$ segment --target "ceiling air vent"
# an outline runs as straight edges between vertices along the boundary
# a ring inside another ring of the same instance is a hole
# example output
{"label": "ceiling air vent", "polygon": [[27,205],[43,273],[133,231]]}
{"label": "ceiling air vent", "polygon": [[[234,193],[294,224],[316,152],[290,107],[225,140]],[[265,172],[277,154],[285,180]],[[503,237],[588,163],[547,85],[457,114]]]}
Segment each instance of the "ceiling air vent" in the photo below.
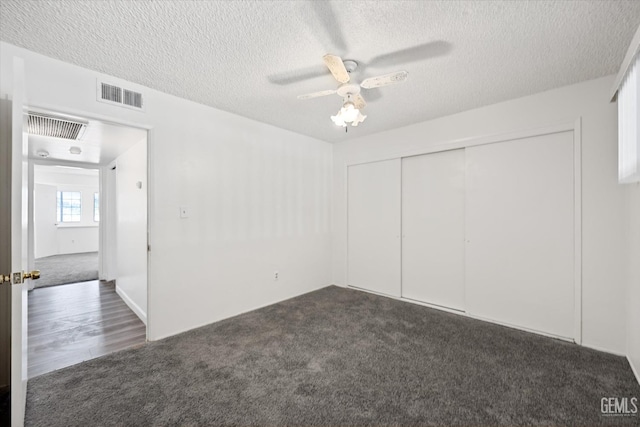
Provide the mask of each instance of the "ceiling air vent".
{"label": "ceiling air vent", "polygon": [[37,135],[74,140],[78,140],[82,135],[87,125],[86,123],[36,113],[30,112],[28,114],[28,132],[33,135]]}
{"label": "ceiling air vent", "polygon": [[143,97],[141,93],[130,90],[108,83],[97,80],[97,99],[98,101],[144,111],[143,102]]}

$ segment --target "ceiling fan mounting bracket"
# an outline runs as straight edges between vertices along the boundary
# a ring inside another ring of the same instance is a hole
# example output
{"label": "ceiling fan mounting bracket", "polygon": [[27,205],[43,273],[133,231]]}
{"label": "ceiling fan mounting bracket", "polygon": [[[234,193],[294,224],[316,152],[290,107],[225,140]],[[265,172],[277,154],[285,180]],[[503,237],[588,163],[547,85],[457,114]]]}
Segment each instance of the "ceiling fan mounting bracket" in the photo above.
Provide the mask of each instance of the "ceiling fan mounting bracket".
{"label": "ceiling fan mounting bracket", "polygon": [[352,73],[353,72],[357,69],[358,65],[358,64],[356,61],[352,60],[344,60],[343,62],[344,66],[348,73]]}

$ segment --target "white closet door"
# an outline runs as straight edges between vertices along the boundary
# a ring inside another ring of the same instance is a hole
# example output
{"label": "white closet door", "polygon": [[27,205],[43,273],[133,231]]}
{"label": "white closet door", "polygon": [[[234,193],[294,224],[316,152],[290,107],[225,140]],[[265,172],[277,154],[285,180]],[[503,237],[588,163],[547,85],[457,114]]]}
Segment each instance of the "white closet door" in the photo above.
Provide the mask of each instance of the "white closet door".
{"label": "white closet door", "polygon": [[464,208],[465,164],[464,149],[449,151],[406,158],[402,159],[402,297],[460,310],[464,310]]}
{"label": "white closet door", "polygon": [[401,166],[400,159],[357,165],[348,167],[348,285],[394,296],[400,296],[400,257],[401,249],[400,226]]}
{"label": "white closet door", "polygon": [[571,339],[574,329],[574,199],[573,132],[564,132],[506,142],[467,148],[466,154],[466,290],[466,310],[471,314],[508,324]]}

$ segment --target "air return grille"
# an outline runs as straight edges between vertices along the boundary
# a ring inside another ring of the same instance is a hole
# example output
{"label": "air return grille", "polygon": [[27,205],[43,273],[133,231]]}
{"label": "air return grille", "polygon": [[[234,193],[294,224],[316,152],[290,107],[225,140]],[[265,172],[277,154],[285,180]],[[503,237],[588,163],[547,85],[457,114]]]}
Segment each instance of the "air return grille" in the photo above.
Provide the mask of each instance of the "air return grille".
{"label": "air return grille", "polygon": [[30,134],[74,140],[79,139],[86,127],[86,123],[79,122],[66,119],[43,115],[30,112],[28,115],[28,131]]}
{"label": "air return grille", "polygon": [[143,97],[141,93],[133,91],[111,84],[98,80],[97,85],[97,100],[106,103],[119,105],[121,106],[138,110],[144,110],[143,105]]}
{"label": "air return grille", "polygon": [[101,83],[101,99],[109,101],[118,103],[122,103],[122,88],[118,87],[104,83]]}
{"label": "air return grille", "polygon": [[124,89],[124,98],[123,102],[125,105],[134,106],[132,107],[142,108],[142,94],[140,93],[135,92]]}

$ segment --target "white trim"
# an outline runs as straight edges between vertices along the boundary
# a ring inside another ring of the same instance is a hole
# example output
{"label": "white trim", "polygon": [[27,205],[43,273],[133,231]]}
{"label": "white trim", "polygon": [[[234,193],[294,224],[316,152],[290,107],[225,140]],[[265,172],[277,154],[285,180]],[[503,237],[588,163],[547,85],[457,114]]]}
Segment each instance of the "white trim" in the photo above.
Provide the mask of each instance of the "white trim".
{"label": "white trim", "polygon": [[[101,220],[98,224],[99,241],[98,243],[99,247],[98,252],[98,270],[99,280],[104,280],[108,277],[105,273],[105,233],[104,220],[105,216],[104,213],[105,209],[103,206],[105,200],[100,200],[99,209],[99,215]],[[101,166],[99,169],[99,186],[98,193],[100,198],[104,199],[106,187],[105,182],[106,176],[105,171],[105,167]],[[94,204],[94,220],[95,218],[95,202]]]}
{"label": "white trim", "polygon": [[615,80],[611,91],[610,102],[613,102],[617,100],[617,94],[621,84],[635,56],[640,50],[640,26],[639,26],[629,46],[626,54],[621,65],[618,73]]}
{"label": "white trim", "polygon": [[574,124],[574,200],[574,339],[577,344],[582,344],[582,201],[581,134],[581,118],[577,118]]}
{"label": "white trim", "polygon": [[377,156],[369,159],[352,162],[344,162],[347,167],[357,165],[415,156],[476,146],[540,136],[575,130],[576,121],[572,121],[536,128],[509,132],[505,133],[463,138],[439,143],[426,147],[416,148],[384,156]]}
{"label": "white trim", "polygon": [[[153,178],[154,169],[152,160],[155,146],[152,142],[155,138],[155,128],[147,128],[146,142],[147,182],[146,188],[147,196],[147,258],[147,292],[146,296],[147,300],[147,311],[153,313],[153,307],[150,296],[153,290],[151,286],[151,257],[152,237],[151,226],[154,211],[152,201],[155,200],[155,181]],[[151,326],[147,324],[146,333],[146,340],[151,341],[153,336],[151,333]],[[154,316],[147,314],[152,318]]]}
{"label": "white trim", "polygon": [[31,158],[28,160],[35,165],[46,166],[66,166],[76,168],[97,170],[104,166],[98,163],[78,162],[59,159],[49,159]]}
{"label": "white trim", "polygon": [[489,318],[478,316],[472,314],[466,313],[467,317],[482,321],[484,321],[495,324],[518,330],[560,340],[571,343],[575,343],[573,338],[561,336],[542,331],[511,324],[509,323],[503,322]]}
{"label": "white trim", "polygon": [[627,356],[623,353],[616,351],[612,350],[608,350],[601,347],[583,343],[581,346],[589,349],[597,351],[614,355],[623,357]]}
{"label": "white trim", "polygon": [[[28,220],[27,231],[28,235],[27,256],[28,257],[27,266],[28,271],[35,270],[35,206],[34,202],[35,196],[35,171],[33,162],[28,161]],[[35,289],[35,280],[30,280],[27,282],[29,291]]]}
{"label": "white trim", "polygon": [[435,304],[427,303],[409,298],[400,297],[399,300],[405,301],[411,303],[446,312],[461,315],[465,315],[463,316],[468,317],[468,315],[465,311],[451,308]]}
{"label": "white trim", "polygon": [[161,340],[173,336],[213,324],[248,313],[258,310],[265,307],[283,302],[295,298],[332,286],[339,286],[332,284],[326,284],[298,293],[294,294],[283,299],[269,302],[253,307],[239,313],[232,314],[228,316],[212,321],[201,323],[195,326],[189,326],[185,328],[182,328],[174,332],[153,337],[153,341]]}
{"label": "white trim", "polygon": [[124,291],[116,284],[115,288],[116,292],[130,309],[139,317],[146,326],[147,324],[147,317],[145,312],[127,295],[125,291]]}
{"label": "white trim", "polygon": [[346,283],[350,283],[349,274],[349,165],[345,165],[344,168],[345,174],[344,179],[345,209],[345,234],[345,273]]}
{"label": "white trim", "polygon": [[373,291],[349,285],[346,287],[356,291],[360,291],[396,300],[426,307],[445,312],[450,313],[464,317],[481,321],[526,332],[544,336],[572,343],[574,342],[572,338],[559,336],[523,327],[502,322],[494,319],[477,316],[463,311],[450,308],[401,297],[396,297],[391,295]]}
{"label": "white trim", "polygon": [[640,385],[640,372],[636,368],[632,362],[629,356],[627,355],[626,357],[629,364],[632,370],[639,385]]}

